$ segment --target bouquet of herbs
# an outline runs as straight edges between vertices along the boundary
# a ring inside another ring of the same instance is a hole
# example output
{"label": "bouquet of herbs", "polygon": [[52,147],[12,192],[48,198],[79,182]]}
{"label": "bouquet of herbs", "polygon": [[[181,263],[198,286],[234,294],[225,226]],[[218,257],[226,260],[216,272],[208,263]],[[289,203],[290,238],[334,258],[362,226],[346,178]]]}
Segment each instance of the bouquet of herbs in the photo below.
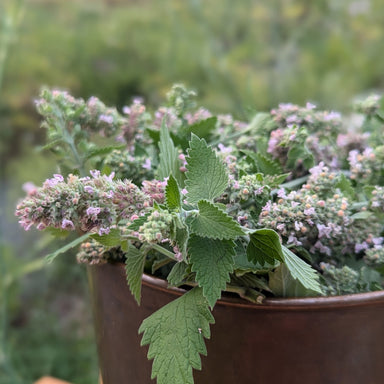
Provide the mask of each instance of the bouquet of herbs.
{"label": "bouquet of herbs", "polygon": [[66,92],[44,89],[36,104],[47,132],[46,148],[57,156],[58,173],[38,187],[27,183],[27,196],[17,206],[16,214],[25,229],[49,230],[54,234],[75,233],[67,245],[48,256],[49,261],[74,246],[79,246],[78,262],[94,264],[122,262],[126,265],[127,282],[136,301],[140,304],[142,273],[149,273],[167,280],[170,286],[185,288],[185,294],[146,318],[138,331],[143,334],[142,345],[150,344],[148,358],[153,360],[152,376],[161,384],[193,383],[192,368],[201,369],[200,354],[206,354],[204,339],[210,337],[210,324],[214,322],[211,311],[224,292],[232,292],[249,301],[260,304],[266,296],[292,297],[348,294],[382,289],[384,267],[383,227],[384,195],[384,142],[381,134],[384,120],[384,109],[381,97],[373,96],[356,104],[354,113],[343,119],[339,113],[319,110],[310,103],[303,107],[283,103],[268,113],[256,113],[248,123],[237,121],[230,115],[215,115],[195,103],[195,92],[176,84],[169,93],[167,103],[151,113],[139,98],[119,112],[93,97],[86,101],[74,98]]}

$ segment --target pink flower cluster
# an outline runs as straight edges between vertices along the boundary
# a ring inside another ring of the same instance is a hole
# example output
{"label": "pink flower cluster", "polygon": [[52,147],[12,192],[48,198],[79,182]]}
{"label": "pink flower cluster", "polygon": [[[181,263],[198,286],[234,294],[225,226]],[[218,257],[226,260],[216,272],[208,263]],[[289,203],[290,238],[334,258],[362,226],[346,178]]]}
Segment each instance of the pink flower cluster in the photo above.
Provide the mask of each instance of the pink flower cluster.
{"label": "pink flower cluster", "polygon": [[303,247],[312,254],[321,254],[325,256],[332,256],[335,260],[345,254],[355,254],[381,244],[383,240],[380,236],[381,226],[375,218],[369,221],[354,219],[352,205],[348,198],[335,188],[338,179],[337,174],[331,172],[322,164],[312,169],[307,183],[300,190],[287,193],[283,188],[278,193],[278,198],[276,202],[270,201],[263,207],[259,220],[259,225],[275,229],[285,240],[289,244]]}
{"label": "pink flower cluster", "polygon": [[129,181],[113,181],[113,174],[109,176],[101,175],[99,171],[91,171],[91,177],[80,178],[70,174],[65,182],[62,175],[56,175],[52,178],[45,181],[41,188],[32,188],[25,199],[18,204],[15,215],[19,217],[19,222],[27,231],[33,226],[40,230],[50,227],[68,230],[75,230],[81,233],[90,232],[96,232],[100,234],[109,233],[110,229],[117,224],[120,219],[128,219],[134,214],[145,213],[151,205],[151,197],[142,191],[134,184]]}

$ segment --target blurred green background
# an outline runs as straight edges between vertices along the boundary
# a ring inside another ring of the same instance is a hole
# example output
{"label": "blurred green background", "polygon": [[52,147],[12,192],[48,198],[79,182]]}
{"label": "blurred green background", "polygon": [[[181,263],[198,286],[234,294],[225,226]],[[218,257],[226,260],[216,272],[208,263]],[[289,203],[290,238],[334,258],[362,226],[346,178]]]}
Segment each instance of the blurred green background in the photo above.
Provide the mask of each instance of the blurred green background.
{"label": "blurred green background", "polygon": [[46,154],[34,150],[45,139],[33,103],[43,85],[69,90],[74,96],[86,98],[95,94],[108,104],[120,107],[130,103],[134,96],[143,96],[146,103],[156,107],[174,82],[182,82],[198,91],[199,103],[214,112],[234,114],[238,119],[246,119],[250,111],[271,109],[281,102],[304,103],[310,101],[325,109],[347,110],[356,95],[380,92],[384,87],[384,5],[382,0],[265,0],[259,1],[203,0],[0,0],[0,323],[0,384],[27,384],[44,375],[52,375],[80,384],[97,383],[97,363],[85,271],[77,265],[73,254],[67,255],[52,265],[45,265],[41,258],[56,246],[49,238],[33,231],[26,233],[19,228],[13,212],[18,199],[24,195],[22,184],[27,181],[39,184],[54,171],[54,164]]}

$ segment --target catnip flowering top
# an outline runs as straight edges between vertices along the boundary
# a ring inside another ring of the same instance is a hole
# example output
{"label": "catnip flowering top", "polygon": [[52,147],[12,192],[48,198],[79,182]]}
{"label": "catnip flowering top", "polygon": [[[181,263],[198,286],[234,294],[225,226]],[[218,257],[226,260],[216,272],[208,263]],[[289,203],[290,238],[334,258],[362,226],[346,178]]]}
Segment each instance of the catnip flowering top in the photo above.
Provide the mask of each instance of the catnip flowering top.
{"label": "catnip flowering top", "polygon": [[[175,84],[168,96],[168,103],[151,112],[141,99],[136,99],[120,113],[94,97],[86,101],[57,90],[44,90],[36,104],[47,132],[47,146],[57,157],[58,173],[38,187],[28,184],[28,195],[17,206],[16,214],[25,230],[35,227],[40,230],[51,228],[78,235],[69,245],[51,255],[50,260],[71,247],[80,246],[78,262],[94,264],[121,262],[126,264],[127,281],[136,300],[140,304],[142,272],[149,273],[167,280],[170,285],[185,288],[187,293],[145,320],[140,328],[144,344],[151,344],[149,358],[154,358],[153,373],[159,384],[193,383],[192,368],[199,368],[199,354],[205,353],[203,338],[209,336],[209,324],[213,322],[211,311],[226,290],[257,304],[267,297],[338,295],[378,290],[383,288],[384,258],[383,218],[384,214],[384,141],[381,134],[384,120],[384,109],[381,97],[372,97],[356,106],[360,123],[351,127],[341,114],[334,111],[322,111],[309,102],[305,107],[282,103],[270,112],[257,114],[247,123],[238,121],[229,115],[215,115],[195,102],[195,93]],[[182,307],[188,306],[192,319],[201,319],[198,335],[192,333],[187,322],[172,329],[173,343],[168,342],[169,328],[156,326],[170,319]],[[171,368],[176,360],[186,367],[181,373],[176,368],[171,382],[159,360]],[[190,350],[188,354],[180,353],[186,344]]]}

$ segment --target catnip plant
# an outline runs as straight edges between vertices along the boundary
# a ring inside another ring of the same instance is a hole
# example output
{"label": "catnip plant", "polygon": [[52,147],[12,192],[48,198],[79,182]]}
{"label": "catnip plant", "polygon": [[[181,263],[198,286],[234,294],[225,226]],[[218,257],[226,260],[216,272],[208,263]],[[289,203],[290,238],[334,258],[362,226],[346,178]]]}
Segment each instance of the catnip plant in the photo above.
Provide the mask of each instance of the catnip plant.
{"label": "catnip plant", "polygon": [[141,100],[137,99],[121,113],[93,97],[86,101],[57,90],[44,90],[36,104],[46,129],[48,141],[46,147],[58,157],[58,173],[38,187],[29,184],[26,197],[17,206],[16,213],[23,228],[77,234],[67,245],[47,257],[51,260],[75,246],[80,246],[77,258],[80,263],[98,264],[120,262],[125,263],[127,282],[136,301],[140,304],[142,274],[148,273],[165,279],[170,286],[185,288],[184,294],[151,315],[141,323],[142,345],[149,345],[148,358],[153,359],[152,376],[160,384],[193,383],[193,369],[201,369],[200,354],[206,354],[204,339],[210,337],[210,325],[214,323],[212,309],[225,292],[230,292],[256,304],[268,297],[294,297],[348,294],[382,289],[384,257],[383,238],[384,185],[383,147],[373,145],[383,122],[381,99],[377,96],[359,104],[360,126],[345,127],[341,114],[319,110],[310,102],[304,107],[284,103],[269,113],[258,113],[248,124],[237,121],[230,115],[216,115],[196,105],[194,92],[175,84],[168,96],[168,103],[151,114]]}

